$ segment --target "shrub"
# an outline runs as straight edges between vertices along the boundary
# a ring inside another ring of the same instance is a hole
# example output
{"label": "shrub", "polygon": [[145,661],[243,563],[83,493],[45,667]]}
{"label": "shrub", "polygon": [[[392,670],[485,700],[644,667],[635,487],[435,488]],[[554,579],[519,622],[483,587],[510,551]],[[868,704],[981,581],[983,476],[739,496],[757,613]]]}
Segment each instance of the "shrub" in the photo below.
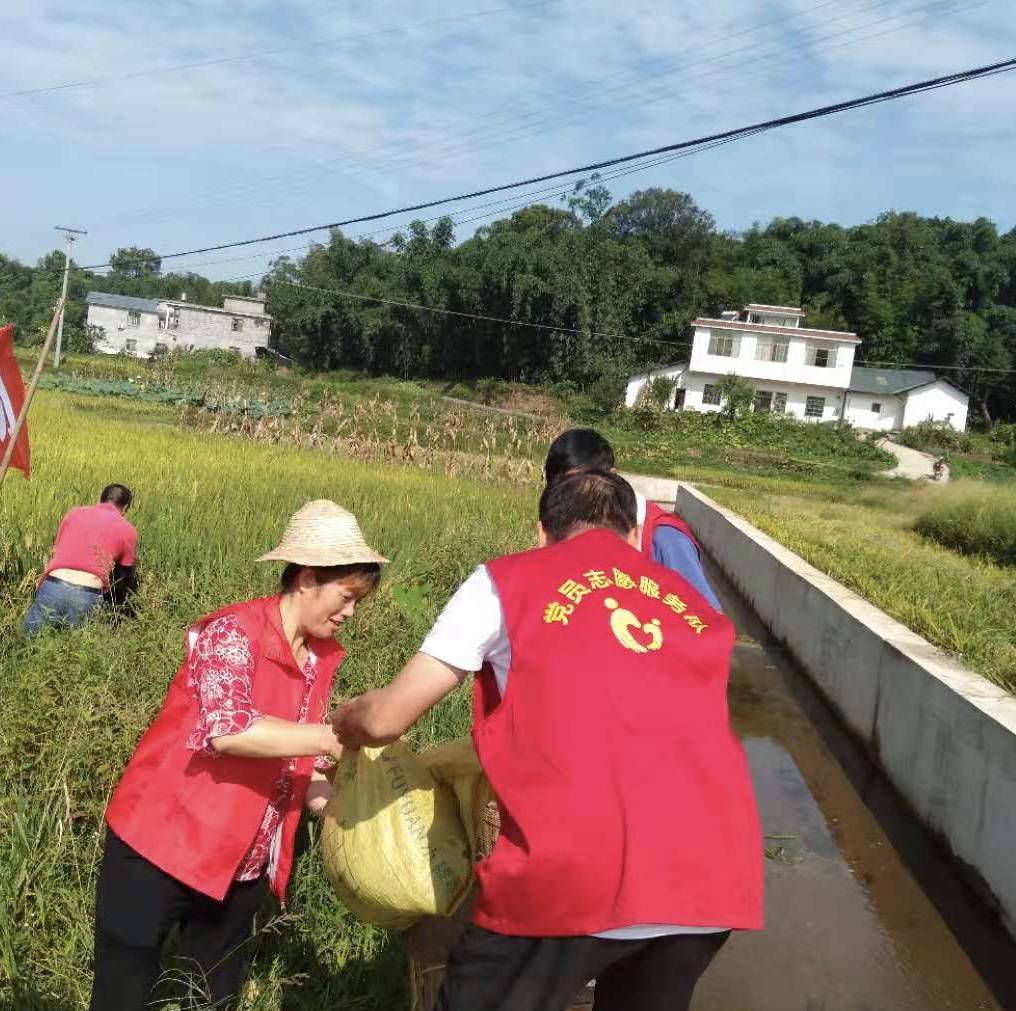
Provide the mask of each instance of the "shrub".
{"label": "shrub", "polygon": [[992,432],[990,437],[993,458],[1016,468],[1016,423],[999,424]]}
{"label": "shrub", "polygon": [[489,378],[476,381],[476,390],[481,403],[488,405],[501,405],[507,401],[511,391],[510,385],[505,381]]}
{"label": "shrub", "polygon": [[961,483],[943,492],[937,503],[918,517],[914,527],[920,534],[964,554],[986,556],[1004,565],[1016,565],[1016,494],[1003,487]]}
{"label": "shrub", "polygon": [[616,410],[623,404],[627,382],[627,375],[620,372],[613,372],[608,370],[604,372],[586,388],[585,393],[592,405],[607,415]]}
{"label": "shrub", "polygon": [[665,376],[658,376],[651,379],[644,388],[643,395],[649,403],[661,409],[666,409],[670,406],[676,386],[676,379]]}
{"label": "shrub", "polygon": [[729,420],[737,420],[749,414],[752,408],[754,397],[753,387],[745,380],[737,375],[731,374],[720,379],[717,386],[722,402],[721,414]]}
{"label": "shrub", "polygon": [[898,441],[905,446],[921,451],[941,455],[952,452],[961,453],[971,453],[975,448],[974,440],[968,433],[958,432],[945,423],[926,421],[902,430]]}

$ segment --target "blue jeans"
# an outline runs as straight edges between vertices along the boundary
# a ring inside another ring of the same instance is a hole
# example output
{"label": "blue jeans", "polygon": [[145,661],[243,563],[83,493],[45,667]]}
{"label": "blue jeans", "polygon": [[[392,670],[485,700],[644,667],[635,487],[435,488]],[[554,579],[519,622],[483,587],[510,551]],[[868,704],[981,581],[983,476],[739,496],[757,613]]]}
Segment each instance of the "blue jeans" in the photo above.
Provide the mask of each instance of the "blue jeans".
{"label": "blue jeans", "polygon": [[39,586],[32,604],[24,619],[22,630],[25,635],[37,635],[48,625],[67,627],[79,625],[103,604],[103,596],[100,590],[87,587],[77,586],[48,577]]}

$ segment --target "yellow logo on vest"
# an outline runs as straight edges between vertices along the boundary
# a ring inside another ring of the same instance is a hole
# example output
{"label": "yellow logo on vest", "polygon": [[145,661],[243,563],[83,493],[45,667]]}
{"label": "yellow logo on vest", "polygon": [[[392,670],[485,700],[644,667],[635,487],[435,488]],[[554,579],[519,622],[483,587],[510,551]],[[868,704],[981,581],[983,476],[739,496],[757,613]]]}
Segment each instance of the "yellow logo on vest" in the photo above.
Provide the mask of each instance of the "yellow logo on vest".
{"label": "yellow logo on vest", "polygon": [[[611,611],[610,624],[613,634],[624,648],[642,654],[659,650],[663,644],[663,633],[659,618],[654,618],[644,624],[632,611],[621,607],[616,599],[609,597],[604,600],[605,607]],[[633,631],[639,631],[649,636],[648,642],[641,642],[633,635]]]}
{"label": "yellow logo on vest", "polygon": [[[641,574],[637,578],[614,567],[609,576],[605,570],[592,570],[582,573],[582,578],[567,578],[556,591],[563,600],[551,599],[545,606],[543,617],[545,623],[566,626],[584,599],[598,591],[611,589],[637,593],[645,598],[662,602],[673,614],[679,616],[691,631],[700,636],[710,626],[696,614],[688,613],[689,605],[675,593],[663,592],[659,584],[650,577]],[[603,602],[613,612],[610,619],[611,628],[615,636],[624,647],[638,653],[644,653],[658,650],[662,647],[663,637],[660,619],[654,618],[645,624],[630,610],[622,608],[615,597],[606,597]],[[647,642],[640,642],[633,633],[637,631],[650,637]]]}

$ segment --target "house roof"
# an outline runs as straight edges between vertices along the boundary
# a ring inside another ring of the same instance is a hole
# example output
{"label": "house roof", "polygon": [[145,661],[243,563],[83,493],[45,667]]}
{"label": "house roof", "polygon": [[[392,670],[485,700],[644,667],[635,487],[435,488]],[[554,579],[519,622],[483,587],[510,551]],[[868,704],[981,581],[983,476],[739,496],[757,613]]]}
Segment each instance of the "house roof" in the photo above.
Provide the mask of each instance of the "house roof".
{"label": "house roof", "polygon": [[[185,300],[163,299],[166,305],[176,308],[227,315],[234,317],[241,317],[254,319],[271,320],[272,318],[269,314],[262,312],[247,312],[237,309],[226,309],[222,307],[214,307]],[[235,296],[225,296],[230,299]]]}
{"label": "house roof", "polygon": [[85,299],[88,304],[148,313],[158,313],[161,301],[154,299],[145,299],[95,291],[90,291]]}
{"label": "house roof", "polygon": [[745,308],[751,310],[772,311],[786,314],[804,316],[803,310],[799,307],[776,306],[763,304],[749,303]]}
{"label": "house roof", "polygon": [[938,378],[933,371],[921,370],[875,368],[854,366],[848,388],[852,392],[875,394],[899,394],[935,382]]}
{"label": "house roof", "polygon": [[713,329],[724,329],[755,333],[771,333],[780,335],[812,337],[819,339],[836,340],[848,343],[860,344],[860,340],[855,334],[850,332],[830,331],[799,327],[787,327],[708,318],[703,317],[693,320],[691,325],[695,327],[705,327]]}
{"label": "house roof", "polygon": [[689,363],[686,360],[681,362],[672,363],[656,366],[643,372],[634,374],[629,377],[629,382],[634,380],[652,377],[671,369],[686,369]]}

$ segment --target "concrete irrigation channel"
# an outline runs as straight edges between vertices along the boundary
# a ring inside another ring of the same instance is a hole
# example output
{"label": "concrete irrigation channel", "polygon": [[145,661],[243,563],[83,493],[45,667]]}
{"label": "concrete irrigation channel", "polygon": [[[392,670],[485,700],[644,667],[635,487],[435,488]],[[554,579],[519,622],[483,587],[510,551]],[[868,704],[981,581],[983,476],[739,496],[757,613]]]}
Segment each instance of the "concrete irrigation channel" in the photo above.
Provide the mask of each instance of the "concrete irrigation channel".
{"label": "concrete irrigation channel", "polygon": [[[766,931],[734,936],[700,984],[692,1011],[1016,1011],[1016,948],[999,905],[978,870],[955,856],[939,825],[931,825],[881,766],[881,758],[816,678],[767,627],[726,572],[738,573],[707,558],[710,577],[739,632],[729,694],[732,721],[749,757],[767,839]],[[681,513],[697,533],[695,508],[688,500]],[[665,489],[647,489],[652,497],[666,505]],[[717,528],[701,537],[707,548]],[[914,720],[925,714],[915,706]]]}

